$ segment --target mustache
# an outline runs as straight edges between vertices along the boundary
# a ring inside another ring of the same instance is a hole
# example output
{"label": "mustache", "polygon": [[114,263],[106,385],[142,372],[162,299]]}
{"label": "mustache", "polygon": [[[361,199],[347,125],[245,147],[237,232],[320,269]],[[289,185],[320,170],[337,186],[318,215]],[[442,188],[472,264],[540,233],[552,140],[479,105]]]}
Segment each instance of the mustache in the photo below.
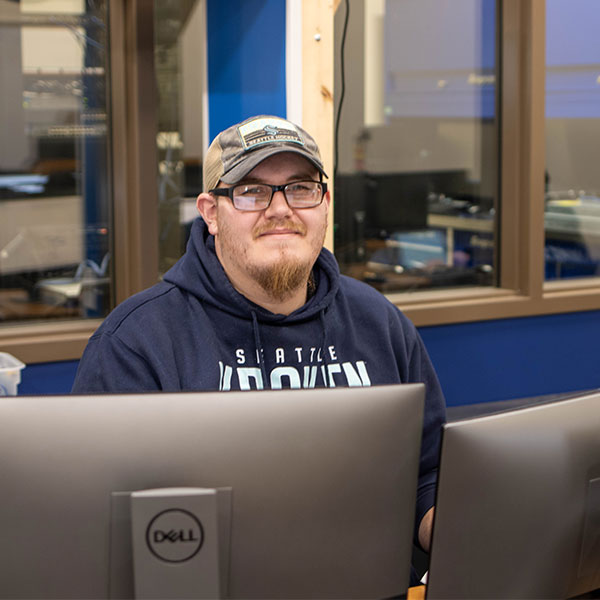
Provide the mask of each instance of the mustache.
{"label": "mustache", "polygon": [[286,229],[302,235],[305,235],[307,231],[307,227],[303,223],[294,221],[290,219],[283,219],[285,220],[269,223],[265,223],[254,228],[253,233],[254,240],[255,239],[266,233],[280,229]]}

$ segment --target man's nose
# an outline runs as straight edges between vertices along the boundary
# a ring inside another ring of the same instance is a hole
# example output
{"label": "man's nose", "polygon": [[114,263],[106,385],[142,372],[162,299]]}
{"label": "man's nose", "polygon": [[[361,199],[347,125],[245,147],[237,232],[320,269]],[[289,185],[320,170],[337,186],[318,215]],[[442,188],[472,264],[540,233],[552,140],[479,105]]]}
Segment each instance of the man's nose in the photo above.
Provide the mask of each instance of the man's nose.
{"label": "man's nose", "polygon": [[289,206],[282,190],[280,190],[274,193],[269,206],[265,212],[265,216],[270,217],[279,217],[291,214],[293,212]]}

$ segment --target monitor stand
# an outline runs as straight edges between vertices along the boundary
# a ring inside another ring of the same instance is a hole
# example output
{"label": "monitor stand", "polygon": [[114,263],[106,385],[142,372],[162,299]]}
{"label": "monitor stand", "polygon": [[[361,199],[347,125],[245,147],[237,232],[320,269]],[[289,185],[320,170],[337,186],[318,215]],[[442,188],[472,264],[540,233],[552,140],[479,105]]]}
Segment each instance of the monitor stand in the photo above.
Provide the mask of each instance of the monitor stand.
{"label": "monitor stand", "polygon": [[131,492],[114,492],[111,496],[110,540],[109,549],[109,598],[225,598],[228,594],[228,580],[230,545],[232,488],[164,488]]}
{"label": "monitor stand", "polygon": [[600,565],[598,561],[600,554],[600,478],[596,478],[589,481],[588,486],[585,518],[582,547],[579,565],[578,574],[578,578],[588,580],[585,586],[591,589],[600,589]]}

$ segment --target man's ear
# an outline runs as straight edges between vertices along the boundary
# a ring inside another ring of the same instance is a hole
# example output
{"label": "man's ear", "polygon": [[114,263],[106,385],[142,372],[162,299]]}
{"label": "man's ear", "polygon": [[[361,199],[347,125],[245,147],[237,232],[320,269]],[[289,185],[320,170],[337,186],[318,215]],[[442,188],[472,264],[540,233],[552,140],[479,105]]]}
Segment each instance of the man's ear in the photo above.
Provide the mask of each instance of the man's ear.
{"label": "man's ear", "polygon": [[215,197],[208,193],[201,193],[198,197],[196,203],[197,209],[200,214],[207,225],[209,232],[214,236],[218,232],[217,221],[217,201]]}
{"label": "man's ear", "polygon": [[330,191],[327,191],[325,195],[324,196],[323,202],[326,206],[326,212],[328,212],[330,208],[331,198]]}

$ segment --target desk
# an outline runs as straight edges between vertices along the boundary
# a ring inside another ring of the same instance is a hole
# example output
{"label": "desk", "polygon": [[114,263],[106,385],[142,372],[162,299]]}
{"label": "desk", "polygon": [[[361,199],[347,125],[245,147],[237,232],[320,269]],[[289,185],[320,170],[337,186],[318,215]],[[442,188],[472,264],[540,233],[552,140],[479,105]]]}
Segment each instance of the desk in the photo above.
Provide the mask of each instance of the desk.
{"label": "desk", "polygon": [[407,600],[425,600],[426,586],[421,584],[420,586],[416,586],[408,588],[407,596]]}
{"label": "desk", "polygon": [[482,233],[493,234],[495,227],[495,220],[490,218],[465,217],[430,213],[427,218],[427,225],[431,228],[446,229],[446,246],[447,250],[446,257],[446,262],[448,266],[453,266],[454,262],[454,257],[455,239],[454,235],[455,231],[471,231],[475,233]]}
{"label": "desk", "polygon": [[30,300],[29,295],[26,290],[20,289],[8,289],[4,290],[0,290],[0,321],[55,318],[76,317],[81,317],[81,312],[78,307],[74,307],[55,305]]}

